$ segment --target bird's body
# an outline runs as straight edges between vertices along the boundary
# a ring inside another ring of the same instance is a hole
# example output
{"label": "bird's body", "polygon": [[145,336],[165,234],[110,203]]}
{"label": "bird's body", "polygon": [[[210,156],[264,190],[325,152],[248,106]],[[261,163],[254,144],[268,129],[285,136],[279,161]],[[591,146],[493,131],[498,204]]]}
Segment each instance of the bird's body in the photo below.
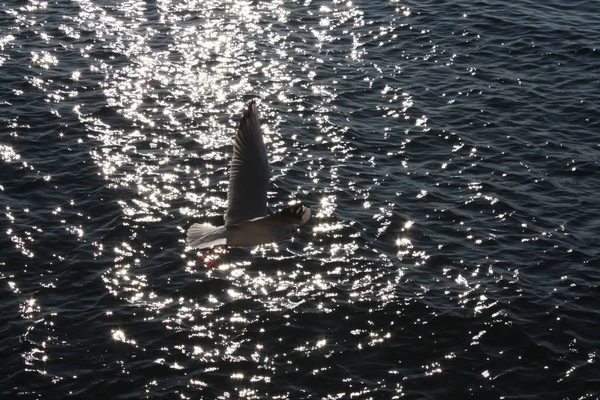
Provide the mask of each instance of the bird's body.
{"label": "bird's body", "polygon": [[193,224],[187,231],[187,243],[192,248],[213,248],[217,246],[246,247],[276,242],[290,238],[298,231],[298,227],[304,224],[311,218],[311,208],[304,204],[298,204],[284,209],[274,214],[269,214],[267,208],[267,191],[270,175],[269,166],[256,105],[252,100],[243,114],[239,124],[234,142],[227,199],[228,203],[224,226],[215,227],[208,224]]}
{"label": "bird's body", "polygon": [[[208,248],[213,246],[224,245],[232,247],[248,247],[277,242],[292,237],[297,231],[298,227],[301,223],[281,216],[281,212],[267,216],[259,217],[232,225],[226,225],[217,227],[207,224],[193,224],[188,231],[188,245],[192,248]],[[309,210],[307,206],[299,205],[300,208],[304,207]]]}

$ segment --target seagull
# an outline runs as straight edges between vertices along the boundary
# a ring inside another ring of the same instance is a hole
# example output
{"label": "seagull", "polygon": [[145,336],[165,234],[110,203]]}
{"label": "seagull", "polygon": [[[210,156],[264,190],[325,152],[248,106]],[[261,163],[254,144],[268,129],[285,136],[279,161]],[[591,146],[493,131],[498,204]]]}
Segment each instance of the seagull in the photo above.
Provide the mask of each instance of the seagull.
{"label": "seagull", "polygon": [[[218,247],[248,247],[277,242],[290,238],[299,232],[299,227],[305,224],[311,217],[311,207],[302,203],[285,208],[278,212],[270,214],[267,208],[267,189],[270,177],[270,170],[256,103],[252,100],[244,111],[238,126],[234,141],[227,196],[227,208],[224,225],[216,227],[206,223],[202,224],[196,223],[190,226],[187,232],[187,245],[193,249],[211,248],[208,252],[201,257],[201,262]],[[207,269],[213,266],[220,257],[207,264]]]}

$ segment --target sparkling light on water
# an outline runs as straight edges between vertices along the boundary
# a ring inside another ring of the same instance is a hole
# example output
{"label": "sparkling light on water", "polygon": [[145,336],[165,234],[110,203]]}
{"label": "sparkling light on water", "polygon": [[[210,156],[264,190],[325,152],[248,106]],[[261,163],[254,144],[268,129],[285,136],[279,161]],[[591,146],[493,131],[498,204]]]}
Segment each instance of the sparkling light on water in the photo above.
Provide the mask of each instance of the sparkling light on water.
{"label": "sparkling light on water", "polygon": [[[544,11],[560,22],[573,10],[549,4],[535,15],[525,6],[451,4],[441,13],[427,4],[351,1],[106,1],[32,2],[5,6],[0,34],[0,78],[3,83],[0,148],[3,256],[0,260],[0,280],[5,291],[4,348],[9,349],[9,389],[31,397],[84,396],[107,390],[107,396],[206,398],[356,398],[443,397],[453,390],[476,397],[527,397],[531,375],[564,390],[596,365],[595,338],[588,326],[597,307],[586,289],[597,288],[590,238],[596,233],[594,185],[588,184],[597,166],[593,85],[579,83],[582,70],[593,70],[597,50],[582,25],[540,26]],[[232,139],[241,113],[250,98],[258,101],[272,173],[268,205],[272,211],[303,200],[313,207],[313,218],[301,237],[278,244],[224,251],[221,261],[208,271],[198,252],[185,247],[185,229],[193,222],[223,223]],[[513,385],[521,376],[528,379],[527,385]],[[585,58],[587,68],[572,67]]]}

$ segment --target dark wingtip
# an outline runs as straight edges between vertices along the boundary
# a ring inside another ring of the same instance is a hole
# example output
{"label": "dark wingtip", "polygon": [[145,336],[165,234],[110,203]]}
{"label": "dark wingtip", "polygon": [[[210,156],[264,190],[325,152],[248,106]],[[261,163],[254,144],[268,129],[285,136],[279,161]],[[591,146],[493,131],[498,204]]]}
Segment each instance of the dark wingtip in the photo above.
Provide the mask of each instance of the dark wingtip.
{"label": "dark wingtip", "polygon": [[238,125],[238,130],[244,124],[254,115],[256,115],[256,103],[255,99],[251,99],[248,103],[247,107],[243,110],[242,116]]}
{"label": "dark wingtip", "polygon": [[290,218],[296,220],[299,225],[306,223],[310,217],[312,211],[309,205],[305,203],[300,203],[295,205],[288,207],[280,211],[279,214],[283,217]]}

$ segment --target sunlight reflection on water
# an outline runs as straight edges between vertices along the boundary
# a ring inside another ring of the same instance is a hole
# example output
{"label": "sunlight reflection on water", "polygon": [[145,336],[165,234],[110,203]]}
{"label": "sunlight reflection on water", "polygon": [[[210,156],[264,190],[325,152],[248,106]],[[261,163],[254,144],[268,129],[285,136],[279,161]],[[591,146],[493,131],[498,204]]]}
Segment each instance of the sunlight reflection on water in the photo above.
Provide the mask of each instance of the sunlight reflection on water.
{"label": "sunlight reflection on water", "polygon": [[[550,4],[536,15],[526,3],[510,6],[453,2],[440,13],[428,4],[415,4],[414,12],[401,1],[138,1],[75,0],[71,2],[31,1],[7,5],[0,17],[0,78],[6,90],[1,94],[0,147],[3,249],[0,274],[5,292],[3,342],[8,351],[5,396],[61,397],[95,395],[99,387],[110,397],[183,397],[228,398],[445,397],[439,389],[483,397],[517,397],[549,390],[573,398],[571,382],[591,380],[596,336],[588,323],[595,315],[594,231],[596,149],[594,95],[588,84],[598,57],[594,43],[585,30],[586,12]],[[207,271],[198,251],[185,249],[184,232],[191,222],[223,223],[232,139],[241,112],[251,98],[258,100],[272,172],[268,198],[271,211],[301,200],[313,206],[314,216],[301,237],[274,245],[228,250],[216,266]],[[515,374],[526,378],[528,385],[513,385]]]}
{"label": "sunlight reflection on water", "polygon": [[[114,54],[114,60],[98,60],[97,67],[105,76],[103,88],[109,106],[96,115],[81,116],[102,145],[91,153],[111,187],[133,194],[120,202],[129,237],[113,249],[115,266],[103,275],[109,292],[145,310],[145,314],[161,321],[167,331],[188,332],[187,339],[176,348],[185,360],[167,348],[156,362],[185,371],[193,360],[208,362],[253,360],[266,371],[249,377],[235,371],[230,378],[240,382],[268,381],[288,352],[320,357],[340,354],[358,343],[337,344],[317,331],[301,335],[308,340],[300,346],[265,349],[258,335],[275,322],[294,330],[295,319],[308,315],[334,313],[339,307],[366,304],[380,309],[398,299],[398,287],[405,274],[397,264],[404,259],[417,264],[428,256],[413,249],[409,233],[412,220],[404,225],[401,239],[390,239],[395,204],[371,195],[388,177],[378,172],[361,175],[362,168],[375,168],[378,162],[357,152],[351,138],[356,134],[347,117],[355,119],[352,100],[336,104],[341,93],[338,85],[359,78],[365,90],[372,90],[376,77],[369,77],[368,69],[384,73],[380,66],[367,64],[363,34],[352,29],[365,26],[363,11],[350,3],[317,8],[319,23],[309,27],[302,19],[312,20],[312,11],[275,2],[254,6],[246,2],[160,2],[157,24],[148,25],[143,3],[123,3],[113,10],[82,1],[81,25],[99,18],[101,39]],[[273,169],[269,205],[274,210],[295,199],[311,202],[316,210],[310,240],[262,246],[249,252],[232,251],[209,272],[197,261],[198,251],[180,254],[181,266],[189,275],[175,286],[187,293],[180,285],[226,280],[217,290],[191,295],[170,295],[159,289],[161,278],[145,273],[163,250],[172,255],[183,248],[183,229],[192,220],[218,219],[224,214],[228,166],[234,128],[248,98],[262,98],[260,106],[266,145]],[[390,119],[407,119],[412,97],[389,83],[380,93],[389,105],[381,111]],[[389,326],[355,331],[361,349],[380,345],[390,338]],[[339,211],[341,202],[353,203],[360,199],[375,228],[358,222],[356,217]],[[113,329],[112,339],[135,346],[144,346],[139,339]],[[178,236],[177,248],[163,249],[158,235]],[[337,63],[333,73],[323,66],[326,58]],[[426,130],[426,117],[419,117],[414,126]],[[191,379],[190,386],[205,386],[203,380]],[[389,243],[383,247],[370,243],[383,238]],[[160,35],[167,36],[158,49],[155,39]],[[386,68],[386,72],[395,76],[399,70]],[[301,39],[310,31],[312,40]],[[386,139],[392,128],[384,129]]]}

